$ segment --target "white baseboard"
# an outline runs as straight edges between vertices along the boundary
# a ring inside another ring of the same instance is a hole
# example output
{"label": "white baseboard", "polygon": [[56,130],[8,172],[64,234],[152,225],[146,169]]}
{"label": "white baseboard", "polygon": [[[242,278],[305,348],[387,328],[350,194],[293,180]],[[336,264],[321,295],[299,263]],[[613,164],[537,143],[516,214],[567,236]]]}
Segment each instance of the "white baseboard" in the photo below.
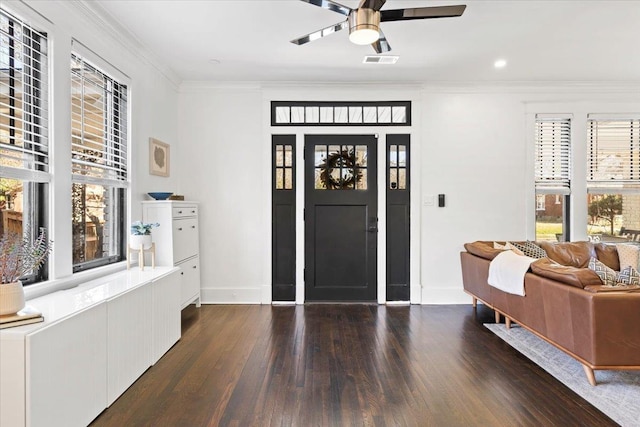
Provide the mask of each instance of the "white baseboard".
{"label": "white baseboard", "polygon": [[461,304],[471,304],[472,300],[470,296],[464,292],[462,288],[438,287],[426,287],[422,289],[422,304],[440,304],[444,305]]}
{"label": "white baseboard", "polygon": [[262,304],[263,291],[262,287],[257,287],[253,288],[205,288],[201,289],[201,304]]}
{"label": "white baseboard", "polygon": [[[271,304],[270,286],[261,286],[253,288],[203,288],[201,291],[201,304]],[[412,294],[411,303],[444,305],[453,304],[471,304],[471,297],[460,288],[438,287],[421,288],[422,294],[421,301],[416,302]]]}

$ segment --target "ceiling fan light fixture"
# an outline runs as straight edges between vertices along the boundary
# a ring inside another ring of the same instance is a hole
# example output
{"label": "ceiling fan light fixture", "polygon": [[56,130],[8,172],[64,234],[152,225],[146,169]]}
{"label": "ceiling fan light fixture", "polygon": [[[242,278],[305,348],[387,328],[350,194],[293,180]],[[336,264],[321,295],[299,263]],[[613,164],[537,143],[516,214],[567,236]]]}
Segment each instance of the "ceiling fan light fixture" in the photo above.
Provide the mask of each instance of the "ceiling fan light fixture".
{"label": "ceiling fan light fixture", "polygon": [[375,43],[380,37],[379,31],[380,17],[380,12],[372,9],[364,8],[353,10],[349,15],[348,19],[350,32],[348,37],[353,44],[364,45]]}
{"label": "ceiling fan light fixture", "polygon": [[379,39],[379,32],[373,29],[367,28],[361,28],[363,29],[358,29],[350,32],[349,36],[349,40],[353,43],[359,45],[368,45],[373,43]]}

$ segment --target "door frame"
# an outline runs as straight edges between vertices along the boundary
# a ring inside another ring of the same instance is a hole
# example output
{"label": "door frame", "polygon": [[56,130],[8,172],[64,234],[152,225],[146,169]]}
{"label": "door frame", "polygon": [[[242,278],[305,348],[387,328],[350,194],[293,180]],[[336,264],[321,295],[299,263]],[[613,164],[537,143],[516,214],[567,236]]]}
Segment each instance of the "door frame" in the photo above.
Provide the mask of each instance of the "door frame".
{"label": "door frame", "polygon": [[[328,127],[316,128],[308,126],[283,128],[268,127],[268,150],[264,157],[269,159],[269,178],[271,174],[271,141],[273,135],[295,135],[295,165],[304,165],[304,155],[305,135],[378,135],[377,159],[378,163],[377,173],[378,185],[378,228],[377,251],[377,304],[395,304],[386,300],[386,256],[387,234],[386,195],[386,134],[409,134],[412,163],[410,170],[411,178],[411,226],[412,234],[410,254],[410,304],[422,304],[422,287],[420,283],[420,244],[421,238],[419,194],[421,195],[419,173],[420,169],[417,161],[420,157],[420,147],[416,140],[417,131],[410,126],[403,126],[387,128],[378,126],[346,127]],[[295,304],[305,304],[304,261],[305,257],[304,236],[305,225],[303,216],[305,200],[304,189],[304,167],[297,166],[295,175],[296,201],[296,289]],[[267,284],[262,299],[263,303],[271,304],[271,256],[268,260]],[[269,249],[271,247],[271,234],[268,238]],[[271,211],[271,200],[269,200],[269,214]]]}

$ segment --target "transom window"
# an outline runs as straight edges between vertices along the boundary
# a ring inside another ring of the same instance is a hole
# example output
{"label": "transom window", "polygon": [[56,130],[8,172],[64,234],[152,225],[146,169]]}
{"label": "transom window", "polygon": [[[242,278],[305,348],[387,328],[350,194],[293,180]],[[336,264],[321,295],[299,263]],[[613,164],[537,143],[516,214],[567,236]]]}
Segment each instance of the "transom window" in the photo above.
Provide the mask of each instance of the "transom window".
{"label": "transom window", "polygon": [[407,126],[411,124],[411,101],[370,102],[302,102],[272,101],[271,106],[271,126],[362,126],[366,125],[387,126]]}

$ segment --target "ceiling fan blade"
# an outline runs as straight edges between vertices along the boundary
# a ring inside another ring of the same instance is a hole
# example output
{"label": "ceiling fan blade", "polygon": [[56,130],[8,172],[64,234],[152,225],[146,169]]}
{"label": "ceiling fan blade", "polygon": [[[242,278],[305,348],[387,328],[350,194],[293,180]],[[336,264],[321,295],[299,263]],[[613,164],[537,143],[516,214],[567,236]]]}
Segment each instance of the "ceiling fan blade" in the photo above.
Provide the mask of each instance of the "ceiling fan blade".
{"label": "ceiling fan blade", "polygon": [[380,37],[376,42],[372,43],[372,47],[373,47],[377,54],[385,53],[391,51],[391,48],[386,38],[386,37],[380,29],[379,31]]}
{"label": "ceiling fan blade", "polygon": [[339,13],[343,15],[348,16],[352,9],[348,7],[335,2],[331,0],[300,0],[302,1],[326,9]]}
{"label": "ceiling fan blade", "polygon": [[386,0],[361,0],[361,1],[358,8],[363,8],[372,9],[378,11],[381,9],[384,4],[385,4]]}
{"label": "ceiling fan blade", "polygon": [[429,7],[387,10],[381,11],[381,21],[392,21],[437,18],[452,17],[457,17],[462,15],[467,5],[457,5],[455,6],[447,6]]}
{"label": "ceiling fan blade", "polygon": [[329,35],[348,27],[348,22],[346,19],[345,21],[338,23],[306,35],[290,41],[291,43],[299,45],[305,44],[318,39]]}

